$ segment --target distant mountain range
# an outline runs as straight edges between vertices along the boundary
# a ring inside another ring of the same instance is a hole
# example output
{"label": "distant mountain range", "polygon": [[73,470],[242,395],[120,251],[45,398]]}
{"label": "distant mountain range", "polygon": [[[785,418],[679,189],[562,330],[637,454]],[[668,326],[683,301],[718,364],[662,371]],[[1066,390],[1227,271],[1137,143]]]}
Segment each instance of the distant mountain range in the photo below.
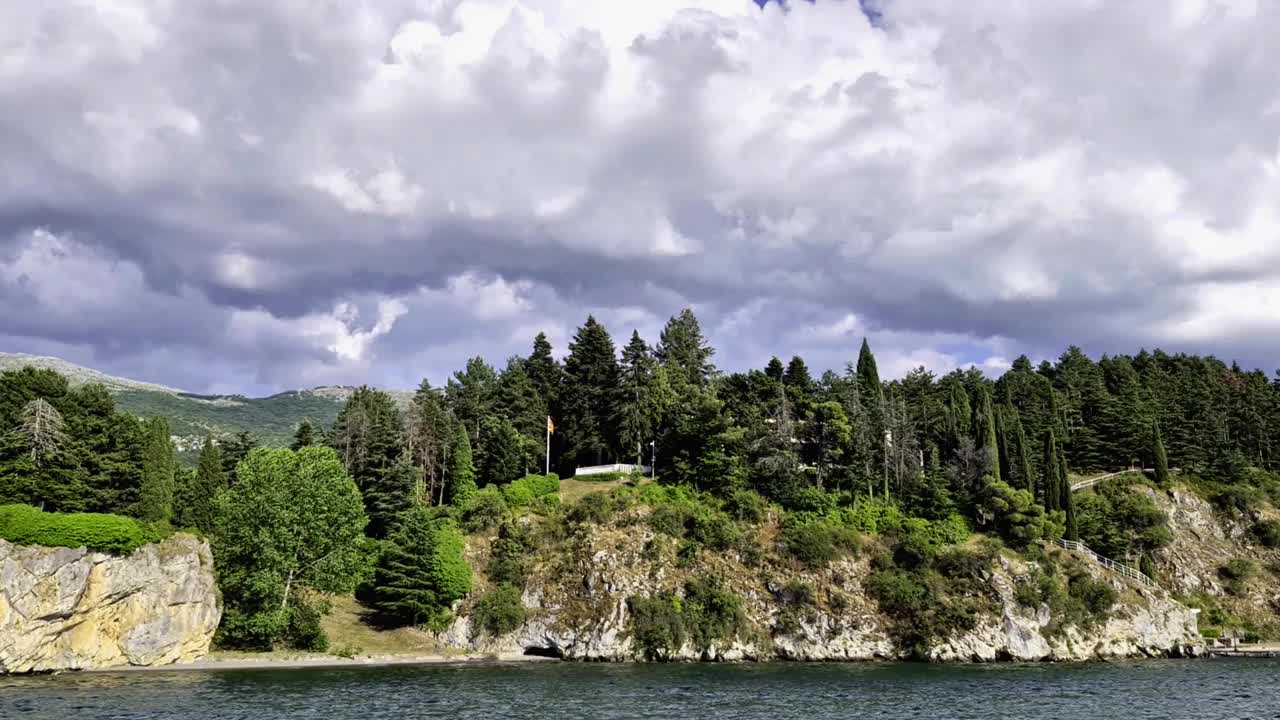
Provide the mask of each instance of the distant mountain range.
{"label": "distant mountain range", "polygon": [[[101,383],[113,394],[118,408],[142,417],[164,416],[169,419],[172,432],[181,450],[192,450],[206,434],[227,435],[245,431],[252,433],[264,445],[286,445],[300,422],[306,419],[317,425],[329,426],[355,388],[329,386],[287,391],[267,397],[251,398],[238,395],[203,395],[190,393],[161,385],[113,376],[54,357],[0,352],[0,371],[30,366],[52,369],[66,376],[73,385]],[[406,405],[412,393],[405,391],[389,391],[401,405]]]}

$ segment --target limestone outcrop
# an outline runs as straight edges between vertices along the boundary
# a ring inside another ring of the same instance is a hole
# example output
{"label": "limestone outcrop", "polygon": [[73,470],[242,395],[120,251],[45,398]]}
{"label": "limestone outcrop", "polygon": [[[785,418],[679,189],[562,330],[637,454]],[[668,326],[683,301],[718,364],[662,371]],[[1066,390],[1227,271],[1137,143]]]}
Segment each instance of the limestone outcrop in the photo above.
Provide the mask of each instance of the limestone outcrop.
{"label": "limestone outcrop", "polygon": [[[579,660],[622,661],[641,659],[631,636],[629,596],[646,596],[679,587],[686,578],[713,575],[722,579],[741,600],[745,630],[733,641],[702,651],[688,643],[666,656],[673,660],[788,660],[831,661],[909,658],[912,651],[896,642],[892,624],[862,587],[872,570],[868,558],[840,559],[821,571],[753,567],[734,552],[704,556],[697,565],[682,568],[660,536],[645,528],[595,528],[576,541],[576,547],[536,566],[522,597],[528,617],[519,629],[496,640],[475,629],[468,604],[457,607],[457,619],[439,638],[447,646],[479,652],[544,654]],[[1015,597],[1016,578],[1030,570],[1023,561],[1001,557],[983,580],[993,588],[993,612],[982,616],[974,629],[931,645],[927,658],[937,661],[984,662],[1001,660],[1058,661],[1198,654],[1202,647],[1195,614],[1160,589],[1137,586],[1080,557],[1079,562],[1096,579],[1113,585],[1120,599],[1105,619],[1083,626],[1062,627],[1046,605],[1025,608]],[[818,606],[799,609],[785,600],[786,588],[797,583],[813,588],[827,600]],[[477,553],[472,566],[483,567],[483,557]]]}
{"label": "limestone outcrop", "polygon": [[196,660],[207,653],[221,615],[221,600],[215,580],[211,553],[208,544],[189,535],[177,535],[157,544],[147,545],[124,557],[79,549],[18,546],[0,540],[0,673],[93,669],[128,665],[153,666]]}

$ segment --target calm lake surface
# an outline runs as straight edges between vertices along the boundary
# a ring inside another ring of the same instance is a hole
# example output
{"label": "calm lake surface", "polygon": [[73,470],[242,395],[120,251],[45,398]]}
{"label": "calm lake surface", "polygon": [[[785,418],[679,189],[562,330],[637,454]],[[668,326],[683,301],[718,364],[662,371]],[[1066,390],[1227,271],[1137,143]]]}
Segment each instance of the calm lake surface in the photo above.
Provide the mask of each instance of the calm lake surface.
{"label": "calm lake surface", "polygon": [[31,677],[0,677],[0,718],[36,720],[273,719],[408,720],[415,718],[679,718],[689,720],[713,717],[778,720],[785,718],[1018,718],[1099,720],[1105,718],[1280,718],[1280,660],[1200,660],[1068,665],[935,666],[906,664],[600,665],[550,663],[272,671],[94,673]]}

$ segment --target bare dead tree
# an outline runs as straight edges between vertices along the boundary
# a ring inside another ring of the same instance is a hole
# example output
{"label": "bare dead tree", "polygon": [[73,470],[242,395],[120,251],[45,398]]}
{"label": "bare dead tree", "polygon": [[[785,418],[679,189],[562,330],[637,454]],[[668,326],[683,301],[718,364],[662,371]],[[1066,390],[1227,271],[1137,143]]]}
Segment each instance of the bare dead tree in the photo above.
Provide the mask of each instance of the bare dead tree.
{"label": "bare dead tree", "polygon": [[29,447],[32,461],[38,468],[45,459],[61,454],[67,440],[64,420],[58,411],[43,398],[36,398],[24,406],[19,427],[16,432],[24,438]]}

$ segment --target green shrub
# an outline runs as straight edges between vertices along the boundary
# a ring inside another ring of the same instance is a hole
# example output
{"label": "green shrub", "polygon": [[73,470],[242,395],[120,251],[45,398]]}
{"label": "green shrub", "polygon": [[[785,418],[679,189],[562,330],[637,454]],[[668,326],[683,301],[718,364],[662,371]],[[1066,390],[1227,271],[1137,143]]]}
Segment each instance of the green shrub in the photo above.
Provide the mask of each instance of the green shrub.
{"label": "green shrub", "polygon": [[1108,583],[1094,579],[1087,575],[1077,575],[1070,580],[1068,591],[1069,596],[1081,602],[1086,610],[1095,617],[1101,618],[1113,607],[1119,597],[1113,587]]}
{"label": "green shrub", "polygon": [[906,519],[897,505],[879,500],[861,499],[852,506],[840,509],[835,515],[840,524],[853,528],[863,533],[872,534],[895,532],[901,529]]}
{"label": "green shrub", "polygon": [[560,497],[556,494],[548,494],[535,497],[529,506],[530,511],[538,515],[545,517],[551,517],[557,514],[561,506]]}
{"label": "green shrub", "polygon": [[1037,578],[1029,577],[1018,579],[1015,585],[1015,600],[1021,606],[1034,609],[1039,607],[1043,600],[1041,588]]}
{"label": "green shrub", "polygon": [[685,585],[684,622],[690,638],[698,649],[705,652],[715,643],[735,639],[744,623],[741,600],[716,577],[694,578]]}
{"label": "green shrub", "polygon": [[657,532],[677,538],[683,538],[687,523],[691,516],[691,508],[684,505],[672,504],[664,504],[655,507],[648,517],[648,524]]}
{"label": "green shrub", "polygon": [[900,567],[907,569],[913,569],[929,565],[938,552],[939,544],[934,534],[930,530],[929,523],[923,520],[911,519],[899,537],[894,549],[894,563]]}
{"label": "green shrub", "polygon": [[784,527],[782,534],[782,544],[788,554],[810,568],[822,568],[836,558],[838,554],[834,535],[830,527],[818,521],[799,524],[794,524]]}
{"label": "green shrub", "polygon": [[934,568],[943,576],[952,580],[982,581],[989,576],[989,572],[996,556],[995,548],[984,545],[979,545],[973,549],[957,547],[950,548],[939,553],[933,563]]}
{"label": "green shrub", "polygon": [[868,577],[865,586],[869,595],[875,599],[883,613],[899,619],[908,619],[923,609],[928,601],[930,593],[928,588],[918,575],[900,570],[882,570],[873,573]]}
{"label": "green shrub", "polygon": [[739,489],[731,493],[725,504],[725,509],[730,515],[739,520],[754,523],[762,522],[766,518],[768,504],[764,497],[752,490]]}
{"label": "green shrub", "polygon": [[594,524],[605,524],[625,508],[626,504],[626,499],[623,495],[610,492],[600,492],[587,495],[581,498],[568,509],[565,520],[571,525]]}
{"label": "green shrub", "polygon": [[131,518],[112,514],[78,513],[69,514],[46,512],[27,505],[0,505],[0,537],[15,544],[78,548],[85,547],[91,550],[125,554],[143,545],[160,541],[163,537],[160,532]]}
{"label": "green shrub", "polygon": [[738,541],[740,533],[737,527],[725,513],[709,507],[700,506],[686,519],[686,529],[688,533],[688,537],[714,550],[726,550],[730,548]]}
{"label": "green shrub", "polygon": [[548,475],[529,475],[523,478],[512,482],[502,489],[503,496],[510,507],[527,507],[538,497],[558,494],[560,487],[558,475],[553,474]]}
{"label": "green shrub", "polygon": [[513,585],[503,583],[480,598],[473,612],[474,627],[476,631],[483,631],[493,637],[499,637],[514,631],[524,623],[526,612],[521,599],[521,591]]}
{"label": "green shrub", "polygon": [[780,599],[785,605],[816,606],[817,595],[814,586],[810,583],[801,579],[791,579],[782,589]]}
{"label": "green shrub", "polygon": [[685,643],[684,625],[681,616],[682,601],[672,593],[660,593],[651,597],[631,596],[627,601],[630,617],[630,634],[640,654],[647,660],[665,660]]}
{"label": "green shrub", "polygon": [[1258,569],[1257,564],[1247,559],[1235,558],[1219,568],[1219,574],[1227,583],[1228,592],[1234,595],[1239,595],[1243,593],[1248,582],[1257,574]]}
{"label": "green shrub", "polygon": [[497,584],[507,584],[523,589],[527,577],[529,553],[533,546],[527,529],[509,521],[500,528],[498,537],[493,545],[486,571],[491,581]]}
{"label": "green shrub", "polygon": [[1252,529],[1252,534],[1257,542],[1267,548],[1275,548],[1280,547],[1280,521],[1270,519],[1257,522]]}
{"label": "green shrub", "polygon": [[462,526],[469,534],[490,529],[500,524],[508,511],[507,503],[501,491],[494,486],[489,485],[473,494],[468,500],[463,512]]}
{"label": "green shrub", "polygon": [[319,600],[311,601],[295,595],[290,603],[288,620],[284,634],[284,640],[289,646],[301,650],[320,653],[328,651],[329,641],[321,625],[321,619],[329,610],[328,603]]}
{"label": "green shrub", "polygon": [[1228,512],[1244,513],[1261,505],[1265,497],[1261,490],[1250,486],[1242,485],[1226,485],[1221,487],[1209,497],[1213,505],[1221,511]]}

